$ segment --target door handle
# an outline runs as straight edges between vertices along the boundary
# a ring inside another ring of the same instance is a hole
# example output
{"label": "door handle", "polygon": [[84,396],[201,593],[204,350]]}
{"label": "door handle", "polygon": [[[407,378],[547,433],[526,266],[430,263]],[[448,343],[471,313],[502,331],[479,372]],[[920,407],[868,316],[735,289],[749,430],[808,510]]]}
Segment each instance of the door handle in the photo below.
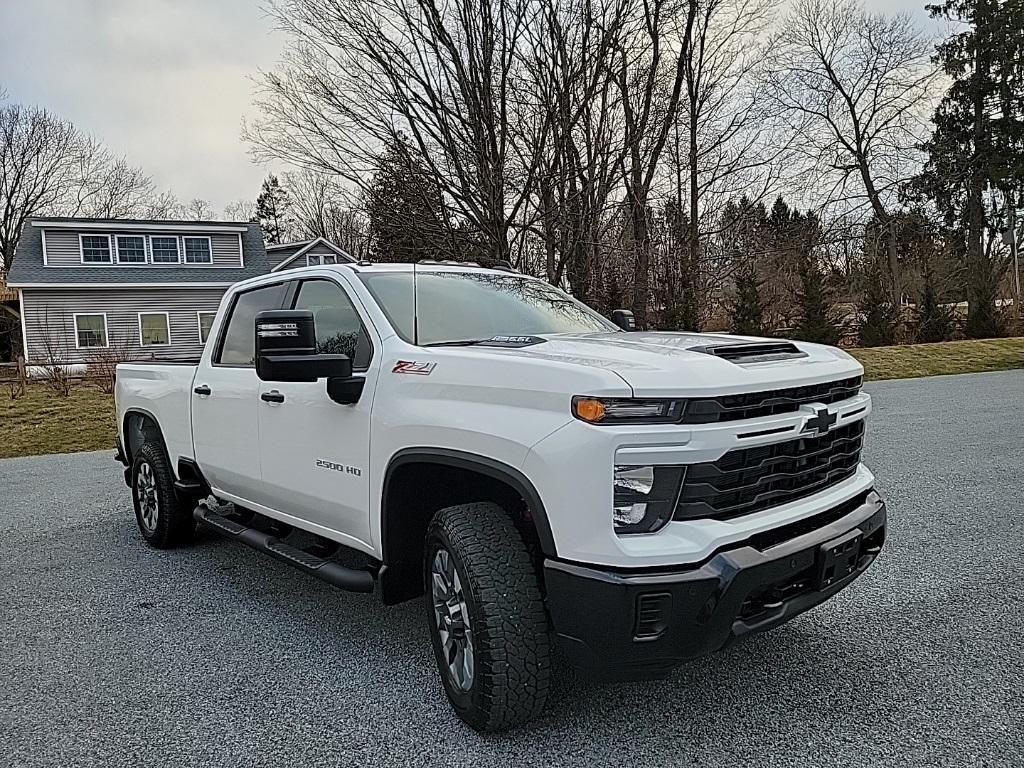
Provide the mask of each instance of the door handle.
{"label": "door handle", "polygon": [[193,391],[197,395],[205,397],[211,395],[212,391],[209,386],[204,384],[195,387]]}
{"label": "door handle", "polygon": [[260,397],[264,401],[270,403],[283,403],[285,400],[285,396],[281,393],[275,390],[273,391],[261,393]]}

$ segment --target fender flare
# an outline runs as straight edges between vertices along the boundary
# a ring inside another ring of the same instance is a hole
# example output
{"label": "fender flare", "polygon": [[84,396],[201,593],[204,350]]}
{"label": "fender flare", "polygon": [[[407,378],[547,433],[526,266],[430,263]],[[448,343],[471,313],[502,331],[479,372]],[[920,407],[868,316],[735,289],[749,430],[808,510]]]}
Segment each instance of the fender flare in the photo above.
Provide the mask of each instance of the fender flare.
{"label": "fender flare", "polygon": [[137,407],[130,407],[124,413],[119,425],[118,438],[122,441],[125,458],[130,466],[133,457],[130,453],[130,447],[127,432],[127,427],[130,417],[134,415],[139,415],[145,417],[153,423],[160,434],[161,440],[163,440],[163,432],[158,419],[153,413],[145,409]]}
{"label": "fender flare", "polygon": [[[434,463],[474,471],[506,483],[527,502],[543,553],[546,557],[556,557],[556,550],[548,516],[541,497],[532,483],[522,472],[505,463],[489,457],[453,449],[434,447],[418,447],[399,450],[391,458],[384,474],[381,507],[382,514],[388,509],[388,494],[394,470],[406,464],[419,462]],[[387,542],[382,540],[382,547],[386,559],[387,553]],[[386,535],[386,525],[382,518],[382,535]]]}

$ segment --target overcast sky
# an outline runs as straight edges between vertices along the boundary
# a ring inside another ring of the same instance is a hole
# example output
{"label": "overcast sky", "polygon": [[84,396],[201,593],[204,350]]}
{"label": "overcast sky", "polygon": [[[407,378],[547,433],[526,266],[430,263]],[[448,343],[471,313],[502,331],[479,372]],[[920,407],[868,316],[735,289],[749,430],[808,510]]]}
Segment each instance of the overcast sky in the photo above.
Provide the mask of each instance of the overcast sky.
{"label": "overcast sky", "polygon": [[[0,0],[0,89],[6,89],[13,101],[46,107],[103,140],[115,152],[122,153],[150,174],[159,187],[172,189],[183,201],[197,197],[209,200],[218,212],[230,201],[254,197],[268,168],[254,165],[240,136],[242,118],[253,117],[251,75],[274,66],[285,41],[260,9],[260,0]],[[866,0],[869,7],[881,10],[910,10],[925,22],[924,0]]]}

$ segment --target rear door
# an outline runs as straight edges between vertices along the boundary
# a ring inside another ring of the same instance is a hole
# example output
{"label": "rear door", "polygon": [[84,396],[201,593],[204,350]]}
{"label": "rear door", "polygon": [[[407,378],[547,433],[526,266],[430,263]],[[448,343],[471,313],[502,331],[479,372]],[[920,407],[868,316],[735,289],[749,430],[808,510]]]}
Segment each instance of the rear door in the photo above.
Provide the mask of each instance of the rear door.
{"label": "rear door", "polygon": [[314,383],[261,382],[259,410],[260,452],[266,505],[315,524],[369,546],[369,446],[371,405],[379,368],[379,354],[375,355],[371,338],[372,326],[364,319],[341,283],[331,276],[298,280],[291,308],[310,310],[314,313],[318,353],[348,355],[352,358],[354,375],[366,377],[361,399],[353,405],[336,404],[327,396],[325,379]]}
{"label": "rear door", "polygon": [[226,316],[221,323],[217,341],[210,355],[204,355],[193,384],[192,405],[193,441],[197,460],[207,480],[214,489],[246,501],[260,502],[262,487],[259,452],[256,448],[259,440],[258,427],[259,384],[255,370],[255,316],[259,311],[283,308],[290,282],[283,281],[240,292],[234,296]]}

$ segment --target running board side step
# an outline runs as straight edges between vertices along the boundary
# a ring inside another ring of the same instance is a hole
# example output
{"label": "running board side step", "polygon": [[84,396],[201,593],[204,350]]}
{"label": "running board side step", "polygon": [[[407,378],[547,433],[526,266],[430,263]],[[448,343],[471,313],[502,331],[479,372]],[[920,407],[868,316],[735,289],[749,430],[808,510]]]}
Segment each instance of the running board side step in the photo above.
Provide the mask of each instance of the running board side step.
{"label": "running board side step", "polygon": [[253,549],[269,555],[308,574],[347,591],[369,593],[374,590],[374,578],[370,572],[345,567],[333,561],[323,559],[290,545],[271,535],[247,526],[211,510],[204,504],[199,504],[193,511],[193,519],[210,527],[226,537],[234,539]]}

